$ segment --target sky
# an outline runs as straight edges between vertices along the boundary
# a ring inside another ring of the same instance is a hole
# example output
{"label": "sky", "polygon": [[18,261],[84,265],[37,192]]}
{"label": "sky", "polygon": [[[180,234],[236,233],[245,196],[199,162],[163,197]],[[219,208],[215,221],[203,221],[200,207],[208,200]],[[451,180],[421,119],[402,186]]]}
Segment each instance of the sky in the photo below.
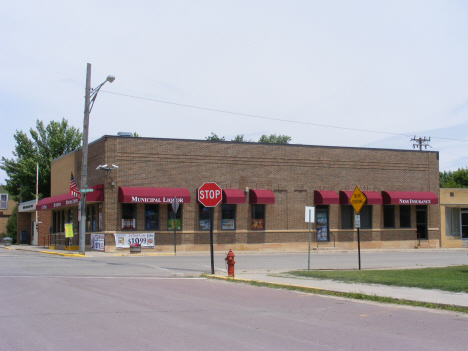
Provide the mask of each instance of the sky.
{"label": "sky", "polygon": [[[358,1],[276,1],[272,0],[198,1],[102,1],[15,0],[3,2],[0,14],[0,156],[12,159],[15,145],[14,135],[16,131],[28,132],[40,120],[45,123],[67,119],[70,125],[83,130],[84,102],[87,62],[92,65],[91,87],[96,87],[110,75],[117,77],[112,84],[106,83],[100,91],[90,116],[89,141],[120,132],[137,132],[141,137],[194,139],[203,140],[213,132],[230,140],[240,133],[247,139],[258,140],[262,134],[291,135],[291,144],[381,148],[412,150],[412,137],[431,137],[428,150],[440,152],[439,166],[441,171],[468,167],[468,1]],[[0,185],[5,183],[6,173],[0,170]]]}

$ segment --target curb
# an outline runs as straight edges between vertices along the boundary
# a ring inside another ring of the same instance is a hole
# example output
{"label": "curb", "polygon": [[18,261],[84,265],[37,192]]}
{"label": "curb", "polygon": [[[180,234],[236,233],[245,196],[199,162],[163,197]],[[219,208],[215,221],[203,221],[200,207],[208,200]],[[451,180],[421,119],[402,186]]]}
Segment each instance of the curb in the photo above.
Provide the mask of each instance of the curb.
{"label": "curb", "polygon": [[[342,292],[333,290],[314,287],[307,287],[299,285],[287,284],[257,280],[245,279],[241,279],[233,277],[229,277],[213,275],[206,275],[207,278],[222,280],[233,282],[240,282],[252,284],[256,283],[275,288],[290,287],[306,293],[316,294],[360,301],[367,301],[379,303],[401,304],[410,306],[434,309],[445,310],[455,312],[454,308],[457,309],[463,309],[456,312],[468,313],[468,308],[464,306],[455,305],[420,301],[407,299],[397,298],[387,296],[371,295],[363,293]],[[388,301],[380,301],[377,299],[384,299]]]}

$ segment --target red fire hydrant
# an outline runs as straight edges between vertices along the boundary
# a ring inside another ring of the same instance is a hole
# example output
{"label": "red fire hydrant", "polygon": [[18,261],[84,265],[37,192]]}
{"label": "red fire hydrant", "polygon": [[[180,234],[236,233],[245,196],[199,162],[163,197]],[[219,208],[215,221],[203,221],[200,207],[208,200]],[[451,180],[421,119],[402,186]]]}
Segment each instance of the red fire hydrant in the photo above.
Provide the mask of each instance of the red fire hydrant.
{"label": "red fire hydrant", "polygon": [[228,276],[230,277],[234,277],[234,265],[235,263],[234,258],[235,256],[231,249],[229,251],[225,259],[226,263],[228,266]]}

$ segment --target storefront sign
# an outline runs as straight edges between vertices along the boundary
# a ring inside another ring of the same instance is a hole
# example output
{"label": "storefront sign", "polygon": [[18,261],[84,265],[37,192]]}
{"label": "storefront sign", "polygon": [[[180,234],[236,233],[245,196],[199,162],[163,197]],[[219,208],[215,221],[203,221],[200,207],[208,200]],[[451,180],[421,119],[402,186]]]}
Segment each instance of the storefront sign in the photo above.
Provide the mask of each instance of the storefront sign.
{"label": "storefront sign", "polygon": [[130,248],[130,244],[139,244],[143,247],[150,248],[154,248],[154,233],[144,233],[132,234],[114,234],[116,247],[118,249],[126,248]]}
{"label": "storefront sign", "polygon": [[103,234],[91,234],[91,249],[94,250],[104,251],[104,247],[105,243],[104,241],[105,235]]}
{"label": "storefront sign", "polygon": [[72,238],[73,236],[73,225],[72,223],[69,223],[65,224],[65,237],[68,238]]}
{"label": "storefront sign", "polygon": [[399,204],[417,205],[422,204],[420,205],[431,204],[431,200],[427,200],[413,199],[399,199]]}
{"label": "storefront sign", "polygon": [[[175,198],[163,197],[142,197],[132,196],[131,198],[131,202],[134,203],[172,203],[174,199]],[[182,198],[177,198],[178,203],[184,203],[184,199]]]}

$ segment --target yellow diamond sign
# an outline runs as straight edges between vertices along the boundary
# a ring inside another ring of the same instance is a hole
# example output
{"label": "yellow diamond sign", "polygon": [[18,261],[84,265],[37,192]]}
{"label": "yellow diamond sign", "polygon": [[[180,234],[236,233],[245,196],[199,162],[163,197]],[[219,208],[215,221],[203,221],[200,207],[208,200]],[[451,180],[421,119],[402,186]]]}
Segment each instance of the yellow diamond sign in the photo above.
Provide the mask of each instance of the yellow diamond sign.
{"label": "yellow diamond sign", "polygon": [[358,215],[360,211],[360,210],[366,201],[366,197],[365,196],[360,190],[357,186],[356,186],[350,199],[350,202]]}

